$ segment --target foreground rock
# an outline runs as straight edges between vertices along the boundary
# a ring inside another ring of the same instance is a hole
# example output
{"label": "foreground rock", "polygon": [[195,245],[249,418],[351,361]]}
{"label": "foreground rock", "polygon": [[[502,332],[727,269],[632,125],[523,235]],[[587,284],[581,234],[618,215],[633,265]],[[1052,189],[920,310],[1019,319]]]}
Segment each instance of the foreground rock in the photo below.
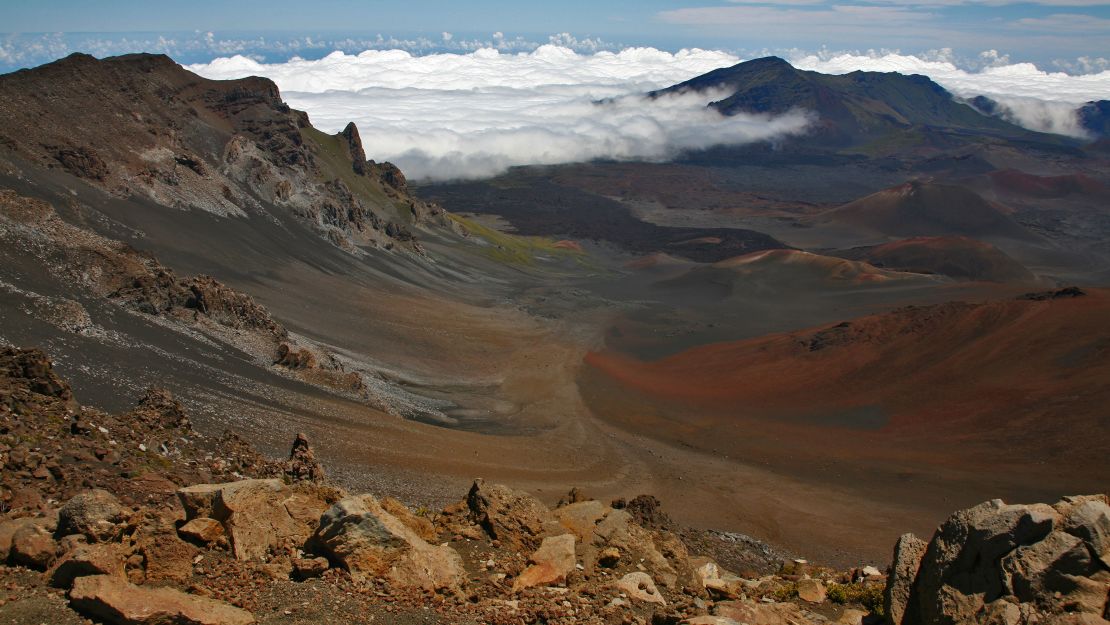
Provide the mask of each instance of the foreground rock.
{"label": "foreground rock", "polygon": [[348,570],[354,579],[363,580],[374,577],[387,577],[393,584],[403,587],[418,587],[429,591],[458,589],[465,579],[465,571],[461,557],[450,546],[432,546],[396,517],[385,510],[372,495],[359,495],[345,498],[328,509],[321,519],[319,527],[311,541],[312,548]]}
{"label": "foreground rock", "polygon": [[901,536],[895,546],[890,576],[884,594],[884,611],[892,623],[902,623],[912,589],[913,582],[916,578],[921,561],[928,546],[926,542],[909,533]]}
{"label": "foreground rock", "polygon": [[251,613],[219,601],[187,594],[168,588],[151,588],[136,586],[116,577],[104,575],[77,578],[69,595],[72,606],[83,614],[118,625],[247,625],[257,622]]}
{"label": "foreground rock", "polygon": [[574,570],[576,562],[575,551],[576,538],[572,533],[558,536],[545,538],[540,547],[530,558],[530,566],[523,571],[513,583],[513,592],[530,587],[564,582],[568,574]]}
{"label": "foreground rock", "polygon": [[546,533],[553,527],[558,526],[551,513],[541,502],[527,494],[514,491],[502,485],[488,485],[481,479],[475,481],[467,497],[467,503],[473,519],[487,532],[490,537],[523,549],[533,549],[537,547]]}
{"label": "foreground rock", "polygon": [[1055,504],[1009,505],[997,499],[956,513],[938,528],[916,567],[911,557],[916,555],[918,547],[904,536],[888,581],[890,611],[897,624],[914,625],[986,622],[1019,625],[1044,622],[1103,623],[1110,612],[1110,567],[1105,563],[1110,552],[1110,507],[1105,496],[1069,497]]}
{"label": "foreground rock", "polygon": [[[276,479],[254,479],[220,484],[200,484],[180,489],[178,493],[190,523],[197,519],[211,519],[221,524],[236,557],[240,559],[262,559],[275,550],[292,550],[300,547],[312,535],[316,521],[328,505],[323,495],[309,486],[291,487]],[[206,520],[188,527],[193,536],[204,527],[203,535],[198,538],[216,538],[215,531]]]}
{"label": "foreground rock", "polygon": [[70,588],[78,577],[102,575],[109,575],[124,579],[125,574],[123,552],[119,545],[111,544],[80,545],[67,553],[55,563],[47,573],[51,585],[58,588]]}
{"label": "foreground rock", "polygon": [[116,540],[122,533],[130,511],[124,508],[116,497],[103,489],[94,489],[80,493],[72,498],[59,510],[58,533],[64,535],[82,534],[91,542]]}

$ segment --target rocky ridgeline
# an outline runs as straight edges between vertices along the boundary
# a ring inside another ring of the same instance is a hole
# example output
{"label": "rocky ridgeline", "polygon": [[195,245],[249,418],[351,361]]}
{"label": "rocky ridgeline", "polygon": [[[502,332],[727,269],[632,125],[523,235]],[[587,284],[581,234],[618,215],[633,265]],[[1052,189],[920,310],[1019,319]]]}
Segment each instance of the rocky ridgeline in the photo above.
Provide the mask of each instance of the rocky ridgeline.
{"label": "rocky ridgeline", "polygon": [[334,136],[313,129],[307,114],[285,105],[274,82],[259,76],[230,81],[207,80],[189,72],[164,55],[134,54],[100,60],[85,54],[75,54],[40,67],[0,76],[0,166],[15,170],[25,161],[44,168],[61,170],[118,198],[144,197],[166,207],[201,209],[228,218],[271,215],[276,210],[288,210],[338,247],[359,254],[361,246],[422,251],[410,227],[431,223],[450,226],[443,210],[410,194],[403,174],[392,164],[368,161],[355,125]]}
{"label": "rocky ridgeline", "polygon": [[7,348],[0,351],[0,456],[3,466],[0,566],[0,621],[78,623],[234,625],[253,623],[685,623],[706,625],[840,623],[1105,623],[1110,576],[1110,510],[1105,496],[1069,498],[1054,505],[1011,506],[994,501],[954,514],[928,543],[906,534],[898,543],[888,576],[873,567],[843,573],[793,560],[773,574],[728,571],[712,559],[693,554],[651,496],[604,504],[574,490],[552,510],[526,493],[477,480],[463,499],[439,512],[413,511],[397,500],[347,492],[329,483],[306,438],[298,435],[286,462],[268,462],[235,437],[207,439],[194,431],[180,405],[165,392],[151,390],[134,411],[113,416],[79,405],[42,352]]}

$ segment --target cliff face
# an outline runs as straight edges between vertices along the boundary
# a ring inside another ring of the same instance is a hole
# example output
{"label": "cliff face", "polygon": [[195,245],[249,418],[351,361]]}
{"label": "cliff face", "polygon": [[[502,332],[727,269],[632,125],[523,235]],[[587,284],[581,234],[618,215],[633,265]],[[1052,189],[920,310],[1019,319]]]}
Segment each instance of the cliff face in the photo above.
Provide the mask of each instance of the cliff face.
{"label": "cliff face", "polygon": [[359,244],[391,247],[398,242],[419,249],[409,227],[423,220],[441,218],[441,211],[410,196],[401,173],[392,165],[367,162],[360,136],[353,124],[335,136],[313,129],[306,114],[284,105],[274,82],[254,77],[231,81],[212,81],[194,75],[164,56],[140,54],[98,60],[88,55],[75,54],[54,63],[0,77],[0,153],[42,167],[62,170],[119,197],[144,196],[166,206],[207,211],[226,217],[243,217],[287,208],[336,245],[354,251]]}

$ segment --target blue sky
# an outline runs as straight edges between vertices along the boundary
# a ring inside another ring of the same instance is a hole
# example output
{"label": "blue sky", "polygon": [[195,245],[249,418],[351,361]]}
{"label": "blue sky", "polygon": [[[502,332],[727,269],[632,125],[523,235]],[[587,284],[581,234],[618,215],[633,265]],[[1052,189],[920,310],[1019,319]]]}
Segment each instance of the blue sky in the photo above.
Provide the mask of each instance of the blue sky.
{"label": "blue sky", "polygon": [[461,41],[488,41],[494,32],[503,32],[509,41],[544,43],[549,35],[566,32],[587,46],[649,45],[672,50],[683,47],[717,48],[740,52],[831,49],[836,50],[897,49],[910,54],[949,47],[969,59],[988,48],[1000,51],[1015,61],[1032,61],[1049,69],[1055,60],[1074,65],[1081,56],[1096,70],[1110,57],[1110,0],[1041,0],[1035,3],[1003,0],[793,0],[771,3],[758,0],[566,0],[544,3],[497,0],[412,0],[407,2],[362,0],[193,0],[189,2],[139,0],[0,0],[0,30],[23,35],[0,36],[0,69],[40,63],[70,50],[86,48],[93,53],[114,53],[158,46],[161,39],[168,51],[191,63],[230,51],[238,51],[278,61],[295,52],[307,56],[327,54],[329,48],[364,45],[382,35],[385,44],[396,38],[415,47],[450,49]]}

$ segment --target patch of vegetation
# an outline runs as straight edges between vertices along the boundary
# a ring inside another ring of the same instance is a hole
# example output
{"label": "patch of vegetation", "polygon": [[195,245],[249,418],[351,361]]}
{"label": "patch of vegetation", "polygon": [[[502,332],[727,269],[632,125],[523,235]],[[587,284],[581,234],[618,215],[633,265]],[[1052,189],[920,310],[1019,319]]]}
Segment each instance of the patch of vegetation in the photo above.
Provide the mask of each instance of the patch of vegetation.
{"label": "patch of vegetation", "polygon": [[795,582],[790,582],[786,584],[778,587],[770,595],[773,600],[780,603],[789,601],[798,598],[798,584]]}
{"label": "patch of vegetation", "polygon": [[883,584],[860,582],[847,584],[832,583],[827,586],[827,596],[830,601],[840,604],[859,604],[872,613],[880,616],[884,615],[883,596],[885,588]]}
{"label": "patch of vegetation", "polygon": [[411,212],[407,207],[398,206],[374,180],[364,176],[360,176],[354,172],[345,139],[338,135],[330,135],[311,127],[301,129],[302,137],[317,148],[316,155],[321,163],[323,172],[322,182],[337,178],[343,181],[355,195],[372,207],[387,210],[393,213],[398,223],[411,224],[413,220]]}
{"label": "patch of vegetation", "polygon": [[471,235],[484,239],[489,245],[481,248],[481,253],[495,261],[507,264],[533,265],[539,256],[559,257],[580,259],[586,254],[577,250],[556,246],[556,241],[548,237],[514,235],[502,232],[453,213],[447,215]]}

